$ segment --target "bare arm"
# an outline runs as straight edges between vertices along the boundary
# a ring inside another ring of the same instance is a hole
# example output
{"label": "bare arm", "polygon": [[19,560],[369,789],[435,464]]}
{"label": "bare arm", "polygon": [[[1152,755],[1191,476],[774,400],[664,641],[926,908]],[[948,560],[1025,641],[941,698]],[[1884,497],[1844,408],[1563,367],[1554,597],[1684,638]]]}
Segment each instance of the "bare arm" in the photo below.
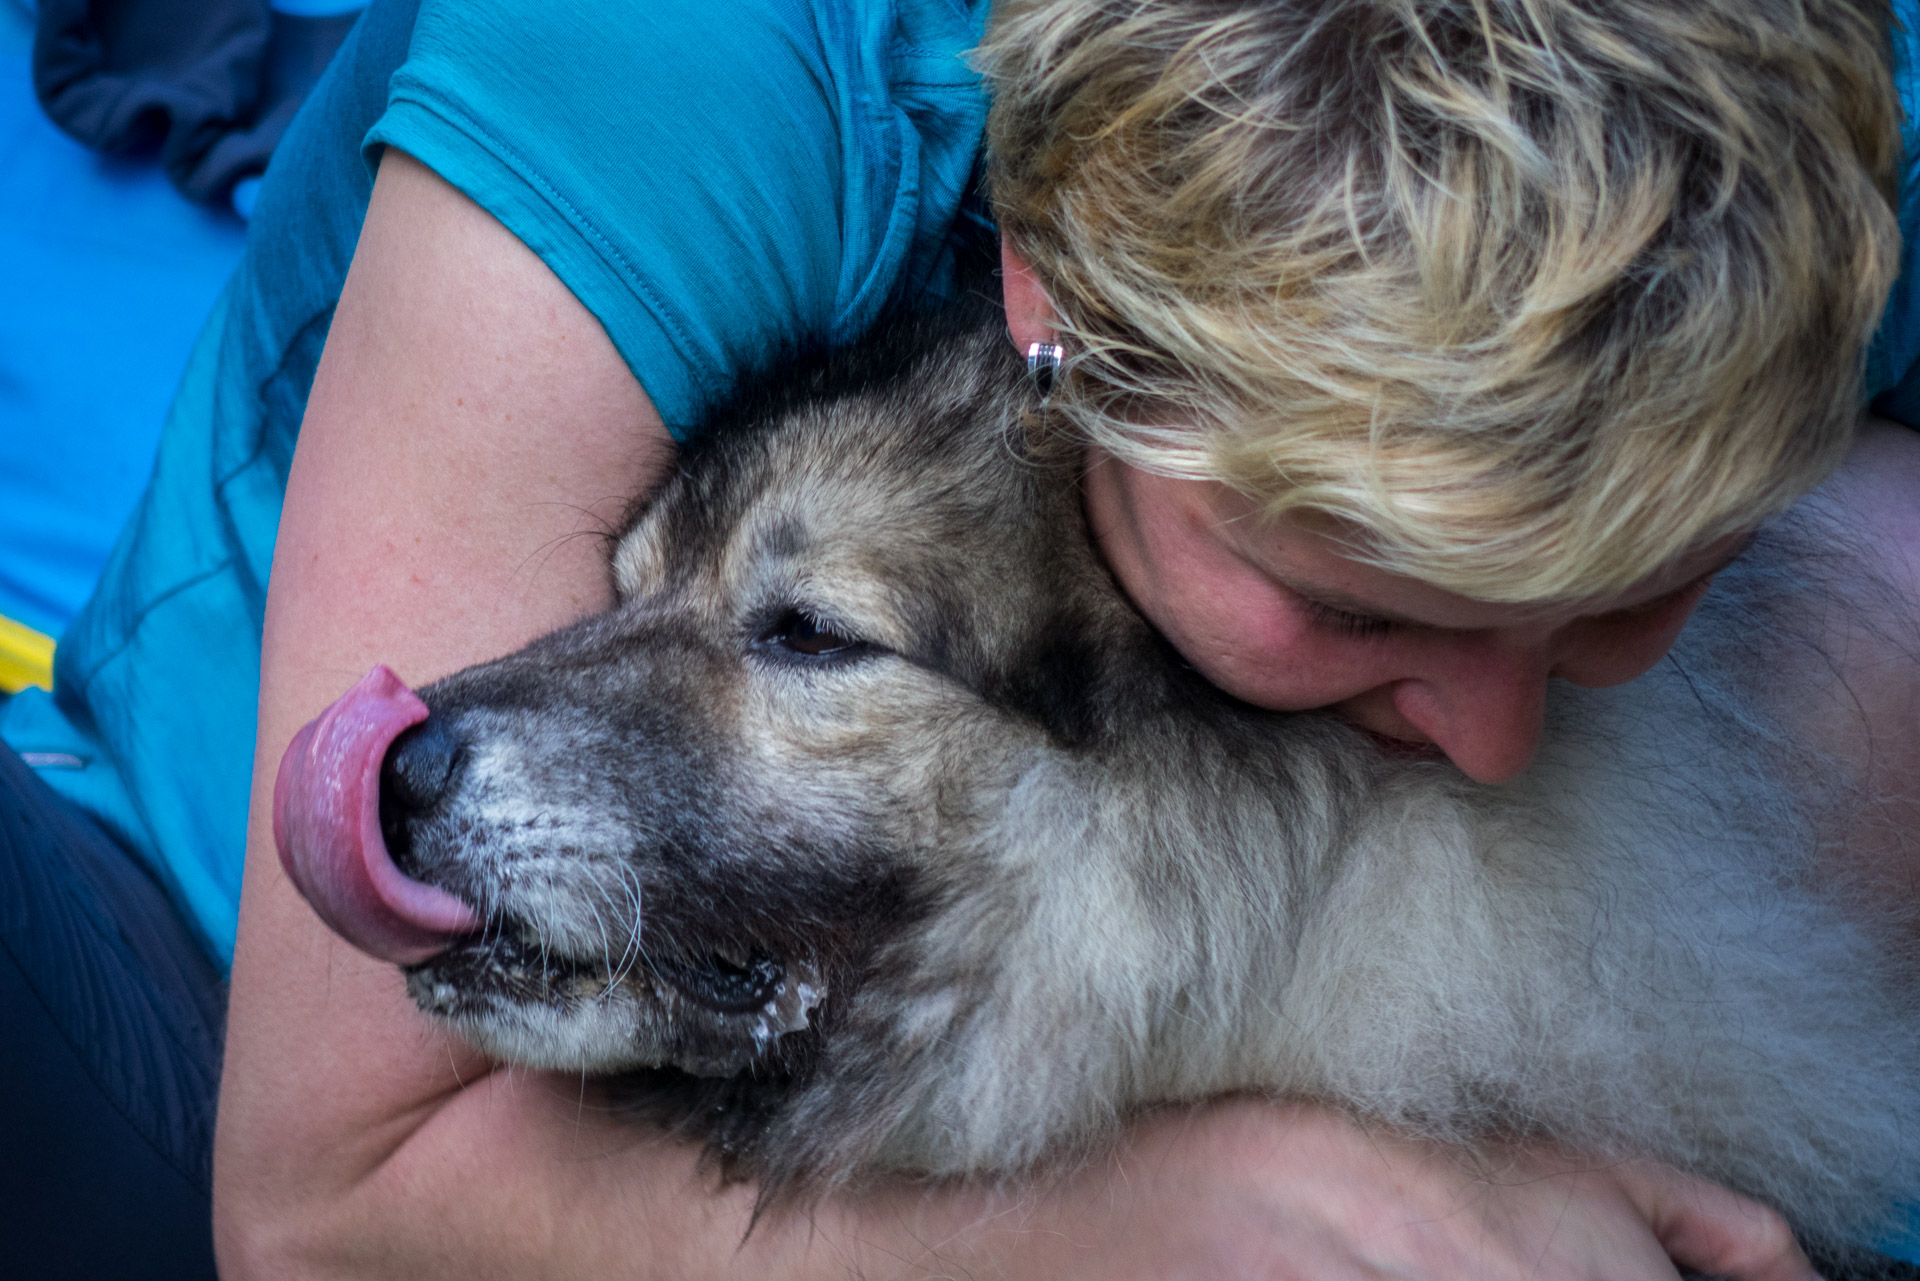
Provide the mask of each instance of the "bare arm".
{"label": "bare arm", "polygon": [[[233,1272],[376,1273],[430,1276],[491,1256],[515,1276],[514,1255],[561,1225],[539,1208],[566,1195],[583,1205],[658,1195],[690,1174],[679,1154],[642,1152],[596,1161],[595,1137],[539,1079],[511,1078],[431,1027],[410,1007],[394,968],[371,961],[330,935],[282,876],[271,844],[269,803],[275,767],[293,732],[378,660],[416,684],[517,647],[538,634],[609,604],[602,543],[590,534],[653,481],[672,453],[660,419],[591,316],[498,224],[410,159],[393,153],[383,163],[363,235],[313,389],[284,507],[265,631],[255,786],[218,1144],[217,1225],[223,1265]],[[618,1238],[627,1215],[610,1215],[597,1239]],[[734,1201],[716,1198],[707,1212],[737,1215]],[[623,1242],[641,1257],[659,1242]]]}
{"label": "bare arm", "polygon": [[1383,1138],[1317,1109],[1228,1102],[1139,1124],[1109,1159],[1044,1190],[898,1187],[763,1221],[743,1246],[752,1190],[713,1188],[689,1150],[586,1108],[576,1082],[500,1069],[437,1030],[411,1006],[395,968],[363,957],[327,931],[285,880],[271,843],[269,800],[277,762],[293,732],[377,661],[418,685],[609,604],[602,544],[591,533],[655,480],[672,454],[658,416],[596,322],[534,256],[494,221],[408,157],[388,153],[311,398],[284,506],[266,623],[255,787],[216,1160],[216,1234],[226,1277],[633,1277],[1194,1276],[1506,1278],[1671,1278],[1653,1230],[1706,1268],[1763,1281],[1803,1281],[1776,1221],[1723,1194],[1654,1170],[1556,1174],[1551,1156],[1517,1157],[1511,1184],[1484,1185],[1432,1149]]}

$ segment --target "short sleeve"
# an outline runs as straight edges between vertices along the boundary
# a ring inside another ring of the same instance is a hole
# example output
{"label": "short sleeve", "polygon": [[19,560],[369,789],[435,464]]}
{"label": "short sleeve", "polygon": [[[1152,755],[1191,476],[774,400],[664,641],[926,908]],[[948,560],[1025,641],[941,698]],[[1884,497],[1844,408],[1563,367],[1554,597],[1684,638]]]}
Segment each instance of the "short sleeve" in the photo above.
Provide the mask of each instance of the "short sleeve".
{"label": "short sleeve", "polygon": [[921,285],[964,190],[984,128],[985,93],[964,57],[978,37],[986,5],[958,0],[666,0],[423,0],[405,61],[391,81],[387,110],[365,139],[369,156],[386,144],[411,153],[487,209],[542,258],[598,319],[671,428],[681,437],[738,376],[797,342],[845,341],[863,331],[902,287]]}

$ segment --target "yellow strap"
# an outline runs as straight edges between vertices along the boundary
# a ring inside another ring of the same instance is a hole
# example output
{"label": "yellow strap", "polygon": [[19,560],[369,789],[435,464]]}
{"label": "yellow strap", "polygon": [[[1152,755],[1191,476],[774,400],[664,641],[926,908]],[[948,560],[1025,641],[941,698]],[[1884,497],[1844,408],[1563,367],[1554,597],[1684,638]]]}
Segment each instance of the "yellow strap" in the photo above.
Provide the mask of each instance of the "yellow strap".
{"label": "yellow strap", "polygon": [[15,693],[29,685],[51,690],[52,685],[52,662],[55,646],[54,639],[0,615],[0,692]]}

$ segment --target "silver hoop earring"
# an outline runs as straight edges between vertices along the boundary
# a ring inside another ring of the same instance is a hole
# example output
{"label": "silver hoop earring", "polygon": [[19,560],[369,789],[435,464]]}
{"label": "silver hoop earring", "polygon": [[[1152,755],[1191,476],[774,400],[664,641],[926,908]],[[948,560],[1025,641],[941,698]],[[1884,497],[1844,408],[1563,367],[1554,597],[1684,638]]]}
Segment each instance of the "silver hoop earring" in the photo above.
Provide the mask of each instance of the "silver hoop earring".
{"label": "silver hoop earring", "polygon": [[1029,377],[1036,389],[1041,404],[1045,405],[1050,397],[1064,354],[1063,346],[1056,344],[1035,342],[1027,348],[1027,370]]}

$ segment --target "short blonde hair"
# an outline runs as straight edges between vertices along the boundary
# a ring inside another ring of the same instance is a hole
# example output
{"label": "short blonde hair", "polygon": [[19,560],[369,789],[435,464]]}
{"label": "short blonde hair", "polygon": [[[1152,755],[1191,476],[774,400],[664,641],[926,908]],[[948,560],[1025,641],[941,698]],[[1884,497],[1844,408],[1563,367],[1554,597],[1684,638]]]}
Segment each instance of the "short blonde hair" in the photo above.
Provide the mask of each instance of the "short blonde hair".
{"label": "short blonde hair", "polygon": [[1900,130],[1883,0],[1018,0],[1003,7],[979,56],[993,86],[989,172],[1002,227],[1048,287],[1073,354],[1054,405],[1090,443],[1151,471],[1226,481],[1274,512],[1308,508],[1349,523],[1372,562],[1484,600],[1533,601],[1615,594],[1682,554],[1782,511],[1838,464],[1858,419],[1863,354],[1898,266],[1898,230],[1890,202]]}

